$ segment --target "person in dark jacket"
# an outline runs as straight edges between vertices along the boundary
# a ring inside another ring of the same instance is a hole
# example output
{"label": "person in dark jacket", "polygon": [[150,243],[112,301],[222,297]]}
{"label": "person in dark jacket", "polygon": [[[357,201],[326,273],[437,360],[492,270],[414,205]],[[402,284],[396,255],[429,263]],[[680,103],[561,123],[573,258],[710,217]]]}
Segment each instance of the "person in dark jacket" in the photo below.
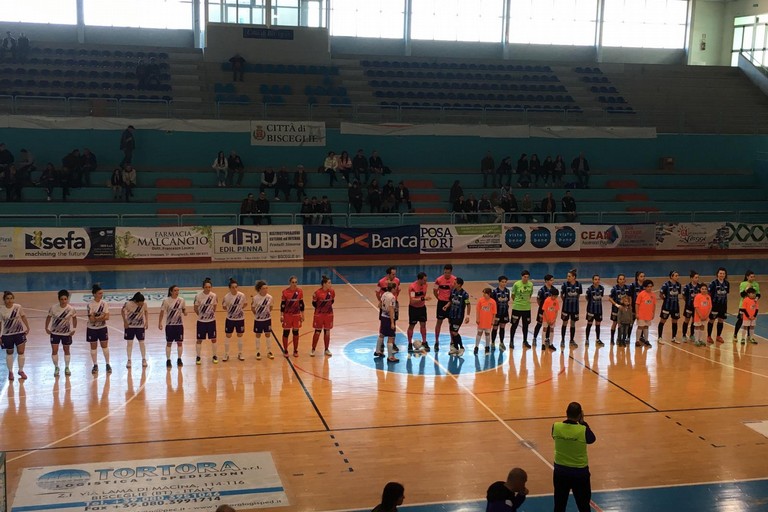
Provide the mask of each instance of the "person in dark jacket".
{"label": "person in dark jacket", "polygon": [[403,503],[405,497],[404,494],[404,487],[402,484],[395,482],[388,482],[385,486],[382,495],[381,503],[376,506],[371,512],[397,512],[397,507]]}
{"label": "person in dark jacket", "polygon": [[400,209],[401,204],[405,204],[407,207],[407,211],[410,212],[413,210],[409,192],[408,188],[406,188],[403,181],[400,181],[397,188],[395,190],[395,198],[397,205],[397,209]]}
{"label": "person in dark jacket", "polygon": [[589,176],[590,169],[589,164],[582,151],[571,163],[571,169],[577,179],[580,188],[589,188]]}
{"label": "person in dark jacket", "polygon": [[290,201],[291,179],[286,167],[282,166],[277,174],[277,181],[275,189],[275,200],[278,201],[280,200],[279,195],[281,191],[285,196],[285,201]]}
{"label": "person in dark jacket", "polygon": [[98,164],[96,155],[87,148],[85,148],[80,158],[80,176],[77,181],[79,186],[91,186],[91,173],[96,171]]}
{"label": "person in dark jacket", "polygon": [[361,183],[367,184],[369,180],[369,169],[368,160],[365,155],[363,149],[359,149],[356,154],[352,161],[352,171],[355,177],[359,181],[361,181],[361,174],[365,175],[364,176],[364,181]]}
{"label": "person in dark jacket", "polygon": [[522,468],[513,468],[508,474],[506,481],[497,481],[490,485],[487,491],[486,500],[487,498],[486,512],[513,512],[517,510],[525,500],[528,493],[526,486],[527,480],[527,474]]}
{"label": "person in dark jacket", "polygon": [[240,156],[239,156],[233,149],[227,159],[227,171],[226,184],[231,187],[235,182],[234,176],[237,175],[237,179],[236,182],[237,186],[241,186],[244,176],[245,171],[244,168],[244,164]]}
{"label": "person in dark jacket", "polygon": [[258,223],[255,214],[259,213],[253,193],[249,193],[245,199],[241,202],[240,213],[240,224],[245,224],[246,215],[250,215],[251,221],[254,225]]}
{"label": "person in dark jacket", "polygon": [[270,204],[268,200],[265,192],[260,192],[258,199],[256,201],[256,205],[259,215],[258,219],[260,224],[271,224],[271,217],[268,215],[270,211]]}
{"label": "person in dark jacket", "polygon": [[121,168],[126,164],[132,164],[132,155],[136,147],[134,134],[135,128],[130,124],[122,133],[120,143],[120,150],[124,152],[124,157],[120,163]]}
{"label": "person in dark jacket", "polygon": [[348,196],[349,202],[351,209],[355,211],[355,213],[361,213],[362,208],[363,204],[363,193],[359,183],[357,180],[353,180],[352,184],[348,189]]}

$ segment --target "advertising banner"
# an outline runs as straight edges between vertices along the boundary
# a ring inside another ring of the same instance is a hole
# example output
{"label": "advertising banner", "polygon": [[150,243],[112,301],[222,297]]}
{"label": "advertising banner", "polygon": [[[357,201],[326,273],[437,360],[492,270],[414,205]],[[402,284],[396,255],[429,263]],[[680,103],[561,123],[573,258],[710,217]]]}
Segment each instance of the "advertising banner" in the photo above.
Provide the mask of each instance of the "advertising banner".
{"label": "advertising banner", "polygon": [[420,254],[453,253],[475,253],[500,252],[502,247],[502,224],[469,224],[467,225],[420,225]]}
{"label": "advertising banner", "polygon": [[341,255],[382,255],[405,254],[419,254],[419,226],[413,225],[388,228],[337,228],[330,226],[304,226],[304,254],[332,256]]}
{"label": "advertising banner", "polygon": [[613,225],[580,225],[580,249],[599,249],[603,248],[612,249],[616,248],[655,249],[655,224],[617,224]]}
{"label": "advertising banner", "polygon": [[768,249],[768,224],[758,224],[735,222],[726,222],[718,232],[724,240],[717,239],[718,243],[725,245],[725,248],[734,249]]}
{"label": "advertising banner", "polygon": [[24,260],[81,259],[115,258],[115,228],[44,228],[30,227],[28,228],[15,228],[13,236],[13,258]]}
{"label": "advertising banner", "polygon": [[14,258],[14,247],[13,242],[14,228],[6,227],[0,227],[0,259],[4,259],[8,260]]}
{"label": "advertising banner", "polygon": [[326,146],[326,127],[324,122],[302,121],[289,121],[257,120],[251,122],[250,130],[251,138],[251,145],[258,146]]}
{"label": "advertising banner", "polygon": [[657,223],[655,231],[656,250],[697,250],[727,248],[729,232],[724,223],[710,222],[703,223],[685,222],[677,222],[673,223]]}
{"label": "advertising banner", "polygon": [[256,226],[252,227],[238,226],[214,226],[213,231],[213,251],[212,260],[217,261],[279,260],[297,260],[303,258],[303,231],[302,226]]}
{"label": "advertising banner", "polygon": [[115,253],[117,258],[158,258],[181,257],[211,257],[212,228],[208,226],[190,226],[188,227],[160,227],[156,228],[138,227],[116,227],[116,240]]}
{"label": "advertising banner", "polygon": [[546,251],[580,251],[580,224],[504,224],[502,228],[504,242],[502,246],[502,252],[521,251],[535,252]]}
{"label": "advertising banner", "polygon": [[270,452],[248,452],[235,454],[192,456],[166,459],[162,458],[85,464],[24,468],[19,481],[12,510],[33,510],[83,512],[91,510],[110,511],[133,509],[145,512],[177,512],[212,511],[224,502],[237,510],[289,506],[288,500]]}

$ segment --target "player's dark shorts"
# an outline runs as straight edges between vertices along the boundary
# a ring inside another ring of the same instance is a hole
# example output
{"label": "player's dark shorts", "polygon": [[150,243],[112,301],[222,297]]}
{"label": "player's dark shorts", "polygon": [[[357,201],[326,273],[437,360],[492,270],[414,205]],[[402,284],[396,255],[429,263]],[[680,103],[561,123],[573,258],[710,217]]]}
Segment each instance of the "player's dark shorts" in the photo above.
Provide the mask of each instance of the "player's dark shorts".
{"label": "player's dark shorts", "polygon": [[225,319],[225,333],[230,334],[236,331],[239,334],[243,334],[245,330],[245,320],[237,320]]}
{"label": "player's dark shorts", "polygon": [[561,319],[563,322],[567,322],[569,320],[576,322],[579,320],[579,313],[572,313],[562,312],[561,315]]}
{"label": "player's dark shorts", "polygon": [[166,325],[165,329],[166,341],[167,343],[176,342],[182,342],[184,335],[184,329],[183,325]]}
{"label": "player's dark shorts", "polygon": [[436,317],[438,319],[447,319],[449,315],[449,310],[445,310],[444,307],[450,302],[448,301],[437,300]]}
{"label": "player's dark shorts", "polygon": [[124,335],[124,340],[133,340],[134,338],[140,341],[145,341],[145,328],[126,328]]}
{"label": "player's dark shorts", "polygon": [[610,320],[614,322],[617,322],[618,318],[618,309],[617,307],[612,305],[611,308],[610,316]]}
{"label": "player's dark shorts", "polygon": [[396,335],[395,328],[392,327],[391,319],[387,318],[380,318],[380,334],[386,337],[393,337]]}
{"label": "player's dark shorts", "polygon": [[258,334],[271,332],[271,320],[255,320],[253,327],[253,332]]}
{"label": "player's dark shorts", "polygon": [[680,314],[679,307],[677,309],[670,311],[663,309],[660,312],[660,318],[664,320],[665,320],[671,317],[673,320],[677,320],[680,318]]}
{"label": "player's dark shorts", "polygon": [[86,342],[108,341],[108,330],[106,326],[102,328],[86,328]]}
{"label": "player's dark shorts", "polygon": [[544,323],[543,318],[543,310],[541,306],[539,306],[536,313],[536,319],[537,323],[542,324]]}
{"label": "player's dark shorts", "polygon": [[197,321],[197,340],[203,340],[207,338],[212,340],[217,338],[216,325],[216,321],[206,322]]}
{"label": "player's dark shorts", "polygon": [[73,343],[73,339],[71,335],[62,335],[50,334],[50,344],[55,345],[61,344],[67,346],[71,345]]}
{"label": "player's dark shorts", "polygon": [[463,321],[463,319],[451,319],[450,322],[449,328],[450,332],[454,333],[458,333],[460,328],[461,328]]}
{"label": "player's dark shorts", "polygon": [[602,312],[596,313],[587,312],[586,315],[586,320],[589,322],[602,322],[603,318],[603,314]]}
{"label": "player's dark shorts", "polygon": [[2,344],[2,348],[6,350],[11,350],[16,347],[26,342],[26,334],[21,334],[5,335],[1,336]]}
{"label": "player's dark shorts", "polygon": [[694,313],[693,306],[690,306],[686,305],[683,314],[684,318],[689,319],[693,316]]}
{"label": "player's dark shorts", "polygon": [[505,324],[510,322],[510,318],[509,313],[508,311],[500,313],[497,313],[494,318],[494,325]]}
{"label": "player's dark shorts", "polygon": [[727,316],[727,304],[723,304],[713,303],[712,309],[709,316],[709,320],[721,319],[725,319]]}
{"label": "player's dark shorts", "polygon": [[427,307],[415,307],[410,304],[408,309],[409,317],[409,325],[414,325],[420,322],[427,322]]}
{"label": "player's dark shorts", "polygon": [[525,324],[531,322],[531,310],[516,310],[512,309],[511,319],[513,323],[519,322],[521,318]]}

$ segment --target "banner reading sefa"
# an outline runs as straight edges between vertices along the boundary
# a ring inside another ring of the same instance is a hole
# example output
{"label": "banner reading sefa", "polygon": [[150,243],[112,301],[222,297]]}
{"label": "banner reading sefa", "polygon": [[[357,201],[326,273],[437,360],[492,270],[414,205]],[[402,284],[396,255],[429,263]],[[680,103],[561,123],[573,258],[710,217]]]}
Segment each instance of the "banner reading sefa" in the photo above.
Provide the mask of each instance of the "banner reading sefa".
{"label": "banner reading sefa", "polygon": [[324,122],[300,121],[251,120],[250,133],[251,145],[258,146],[326,146],[326,127]]}

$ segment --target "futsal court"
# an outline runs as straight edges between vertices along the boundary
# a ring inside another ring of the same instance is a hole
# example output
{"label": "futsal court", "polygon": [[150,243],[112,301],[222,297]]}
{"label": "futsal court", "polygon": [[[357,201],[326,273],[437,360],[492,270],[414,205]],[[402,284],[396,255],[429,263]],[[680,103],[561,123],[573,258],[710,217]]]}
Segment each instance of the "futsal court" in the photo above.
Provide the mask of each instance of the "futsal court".
{"label": "futsal court", "polygon": [[[376,284],[392,261],[335,264],[183,265],[5,268],[0,288],[13,291],[30,321],[25,369],[29,380],[3,381],[0,450],[7,452],[7,487],[10,506],[23,468],[107,461],[240,452],[271,452],[290,505],[281,510],[371,510],[387,480],[405,484],[405,510],[484,511],[486,488],[516,465],[527,470],[529,495],[522,511],[551,511],[553,442],[549,433],[552,422],[563,419],[567,403],[579,400],[598,441],[589,447],[594,510],[639,511],[768,510],[768,320],[760,314],[755,345],[732,343],[739,284],[747,268],[754,271],[765,290],[768,262],[761,257],[709,256],[698,259],[674,259],[470,260],[407,262],[396,269],[402,284],[397,344],[406,347],[407,287],[424,270],[431,286],[447,261],[454,264],[454,274],[464,279],[474,307],[482,289],[505,273],[513,285],[524,268],[530,269],[535,295],[545,274],[552,273],[559,289],[569,268],[578,268],[578,279],[586,289],[594,273],[600,274],[607,293],[621,271],[631,283],[635,271],[642,269],[658,291],[672,269],[680,272],[682,285],[693,268],[709,284],[718,266],[728,267],[731,292],[724,344],[704,347],[657,343],[656,321],[650,329],[652,348],[621,348],[608,344],[610,303],[604,301],[603,348],[584,344],[584,299],[576,338],[579,348],[559,350],[560,321],[556,329],[557,352],[523,349],[520,328],[512,350],[474,356],[474,308],[461,331],[467,351],[462,358],[448,357],[448,322],[443,323],[439,352],[409,356],[402,349],[399,364],[372,358],[379,323]],[[231,276],[250,299],[255,281],[265,279],[276,302],[272,324],[279,340],[279,297],[292,275],[297,276],[307,304],[298,357],[283,357],[273,340],[274,359],[256,360],[251,313],[247,311],[243,361],[237,361],[237,338],[232,338],[229,361],[212,364],[210,342],[204,342],[202,364],[195,366],[193,295],[209,276],[219,299],[219,358],[224,353],[223,314],[220,304]],[[80,319],[72,350],[72,376],[54,377],[49,341],[43,327],[47,311],[61,287],[80,294],[72,297]],[[93,283],[100,283],[112,303],[109,324],[112,374],[107,376],[99,350],[100,374],[92,376],[83,312]],[[180,286],[187,303],[183,368],[165,368],[165,336],[158,328],[158,301],[172,284]],[[138,344],[133,347],[133,368],[127,369],[119,298],[141,290],[149,298],[148,367],[141,368]],[[324,274],[332,279],[336,293],[330,357],[309,355],[312,335],[310,298]],[[428,341],[433,345],[435,300],[429,302]],[[671,338],[669,321],[664,336]]]}

